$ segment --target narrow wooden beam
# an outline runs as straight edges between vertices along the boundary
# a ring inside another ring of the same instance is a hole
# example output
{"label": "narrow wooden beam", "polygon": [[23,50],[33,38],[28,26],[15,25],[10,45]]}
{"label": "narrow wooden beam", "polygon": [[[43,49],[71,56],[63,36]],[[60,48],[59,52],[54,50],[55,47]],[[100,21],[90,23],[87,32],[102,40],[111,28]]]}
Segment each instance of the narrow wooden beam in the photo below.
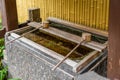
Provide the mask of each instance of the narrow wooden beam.
{"label": "narrow wooden beam", "polygon": [[3,27],[7,28],[6,29],[6,31],[14,30],[14,29],[18,28],[18,24],[17,11],[16,4],[16,0],[1,0],[1,5],[2,3],[1,7],[2,11],[2,21]]}
{"label": "narrow wooden beam", "polygon": [[83,30],[87,32],[88,32],[99,35],[106,37],[108,37],[108,32],[96,29],[84,26],[85,25],[79,25],[71,22],[65,21],[67,20],[62,20],[57,18],[51,17],[50,16],[47,20],[51,22],[53,22],[67,26],[72,27],[78,29]]}
{"label": "narrow wooden beam", "polygon": [[110,10],[109,25],[109,46],[108,61],[108,73],[107,71],[108,75],[108,78],[110,78],[110,80],[120,80],[120,0],[110,0]]}

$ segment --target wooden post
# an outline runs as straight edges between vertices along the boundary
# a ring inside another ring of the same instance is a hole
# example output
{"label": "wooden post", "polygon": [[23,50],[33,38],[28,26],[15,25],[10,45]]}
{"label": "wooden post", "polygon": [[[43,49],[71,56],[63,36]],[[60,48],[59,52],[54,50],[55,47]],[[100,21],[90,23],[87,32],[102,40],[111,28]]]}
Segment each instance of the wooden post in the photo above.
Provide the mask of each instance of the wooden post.
{"label": "wooden post", "polygon": [[[4,27],[3,29],[0,29],[0,38],[4,37],[5,31],[6,31]],[[0,0],[0,19],[2,15],[2,0]]]}
{"label": "wooden post", "polygon": [[110,78],[110,80],[120,80],[120,0],[110,0],[110,8],[109,23],[109,45],[108,60],[108,73],[107,71],[108,75],[108,78]]}
{"label": "wooden post", "polygon": [[4,37],[5,32],[8,31],[13,30],[17,28],[18,28],[18,24],[17,11],[16,4],[16,0],[0,0],[0,9],[2,16],[2,26],[5,27],[1,30],[0,31],[0,38],[3,37]]}
{"label": "wooden post", "polygon": [[2,7],[1,5],[2,11],[2,23],[3,27],[7,28],[6,29],[6,31],[14,30],[14,29],[18,28],[18,24],[17,11],[16,4],[16,0],[1,0]]}

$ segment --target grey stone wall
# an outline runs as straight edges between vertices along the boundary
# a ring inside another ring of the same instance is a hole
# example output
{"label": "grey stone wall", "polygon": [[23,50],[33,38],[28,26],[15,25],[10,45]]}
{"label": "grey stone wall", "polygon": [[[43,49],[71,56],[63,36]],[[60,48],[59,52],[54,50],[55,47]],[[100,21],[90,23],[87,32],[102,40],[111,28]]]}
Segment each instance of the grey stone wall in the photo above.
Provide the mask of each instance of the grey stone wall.
{"label": "grey stone wall", "polygon": [[[15,43],[13,43],[6,47],[7,51],[8,64],[9,68],[9,72],[10,72],[12,77],[22,78],[20,79],[25,80],[73,80],[73,75],[69,74],[70,73],[65,73],[61,70],[58,69],[55,71],[50,70],[53,68],[53,65],[48,62],[44,60],[43,56],[39,55],[34,51],[31,50],[33,49],[28,49],[22,45],[19,44],[18,46],[18,44],[14,42]],[[39,53],[40,55],[40,52]]]}
{"label": "grey stone wall", "polygon": [[90,72],[88,72],[82,75],[79,75],[75,77],[75,80],[109,80],[105,78],[92,71]]}

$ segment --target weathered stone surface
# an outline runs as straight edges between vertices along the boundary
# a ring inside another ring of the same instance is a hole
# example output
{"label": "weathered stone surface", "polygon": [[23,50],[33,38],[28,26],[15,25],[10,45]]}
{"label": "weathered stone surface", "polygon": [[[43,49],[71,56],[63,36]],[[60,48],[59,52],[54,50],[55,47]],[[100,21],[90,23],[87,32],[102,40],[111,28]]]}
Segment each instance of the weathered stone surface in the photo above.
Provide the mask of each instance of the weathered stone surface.
{"label": "weathered stone surface", "polygon": [[54,73],[51,69],[53,68],[53,65],[48,63],[49,62],[43,61],[45,60],[41,58],[43,58],[41,55],[41,57],[35,54],[38,54],[36,53],[35,52],[27,49],[23,46],[17,46],[17,44],[13,43],[8,47],[10,48],[6,51],[10,53],[7,54],[9,70],[10,74],[11,72],[12,77],[22,78],[20,79],[25,80],[70,80],[74,79],[70,76],[64,73],[60,70],[57,69]]}
{"label": "weathered stone surface", "polygon": [[77,75],[79,76],[75,77],[75,80],[109,80],[105,78],[101,76],[100,76],[96,73],[92,71],[93,72],[88,72],[82,75]]}
{"label": "weathered stone surface", "polygon": [[[56,70],[54,71],[51,70],[54,66],[55,65],[59,62],[59,60],[52,57],[37,49],[32,46],[29,45],[21,41],[18,40],[8,45],[6,45],[7,60],[8,64],[9,72],[11,74],[10,76],[15,78],[19,78],[23,80],[90,80],[90,79],[93,80],[105,80],[105,79],[100,77],[99,75],[97,78],[97,74],[92,74],[93,72],[89,75],[80,75],[79,73],[75,73],[73,72],[71,67],[68,65],[64,63]],[[10,34],[8,32],[6,35],[6,44],[12,37],[8,35]],[[88,76],[88,79],[87,78],[86,76]],[[92,78],[89,79],[89,77],[90,77]],[[9,36],[9,40],[8,37]],[[94,76],[96,77],[93,77]]]}

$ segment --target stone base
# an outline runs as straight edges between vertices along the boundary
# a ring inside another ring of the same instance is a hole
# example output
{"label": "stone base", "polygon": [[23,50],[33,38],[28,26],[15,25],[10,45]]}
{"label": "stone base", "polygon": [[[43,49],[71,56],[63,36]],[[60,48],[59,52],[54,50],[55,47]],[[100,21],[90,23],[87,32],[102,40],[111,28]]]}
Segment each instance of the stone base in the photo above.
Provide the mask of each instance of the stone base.
{"label": "stone base", "polygon": [[[46,54],[40,50],[39,50],[36,48],[25,43],[20,40],[17,40],[15,41],[14,42],[9,44],[10,45],[6,45],[6,49],[7,59],[9,72],[11,75],[9,76],[16,78],[20,78],[22,80],[87,80],[89,79],[90,80],[89,78],[87,79],[86,78],[86,76],[83,77],[83,79],[81,79],[81,73],[77,73],[73,72],[71,67],[68,65],[64,63],[58,68],[54,71],[50,70],[59,62],[58,59],[57,59]],[[105,80],[101,78],[103,77],[98,76],[97,78],[97,74],[91,74],[90,76],[92,76],[91,79],[92,80],[102,80],[100,79]],[[6,34],[6,40],[5,38],[6,43],[12,39],[14,39],[13,37],[9,35],[9,33]],[[94,77],[93,77],[94,75],[96,76]]]}

